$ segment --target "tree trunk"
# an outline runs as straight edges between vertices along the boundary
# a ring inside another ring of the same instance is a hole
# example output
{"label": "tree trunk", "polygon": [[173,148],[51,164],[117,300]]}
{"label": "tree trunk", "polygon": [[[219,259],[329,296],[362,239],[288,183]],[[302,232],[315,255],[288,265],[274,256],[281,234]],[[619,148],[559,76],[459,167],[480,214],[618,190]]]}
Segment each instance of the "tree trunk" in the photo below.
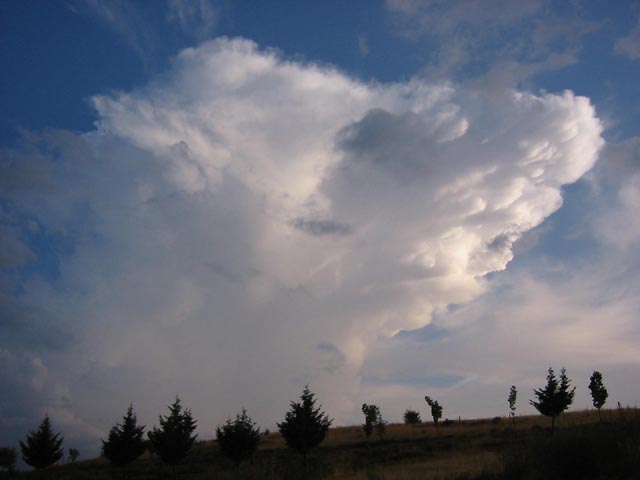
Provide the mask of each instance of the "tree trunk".
{"label": "tree trunk", "polygon": [[552,416],[552,420],[551,435],[553,435],[555,427],[555,422],[556,416]]}

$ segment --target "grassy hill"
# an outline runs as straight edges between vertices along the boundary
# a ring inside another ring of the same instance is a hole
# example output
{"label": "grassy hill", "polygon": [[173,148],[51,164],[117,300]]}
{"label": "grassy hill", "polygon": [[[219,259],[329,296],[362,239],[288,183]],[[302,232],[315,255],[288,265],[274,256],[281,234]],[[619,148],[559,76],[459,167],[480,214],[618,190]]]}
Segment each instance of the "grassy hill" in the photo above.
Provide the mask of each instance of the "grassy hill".
{"label": "grassy hill", "polygon": [[[330,479],[353,480],[401,479],[480,480],[533,479],[640,479],[640,412],[636,409],[603,410],[603,421],[599,423],[596,411],[570,412],[560,416],[555,434],[550,435],[548,418],[539,416],[518,417],[515,430],[507,418],[468,420],[442,423],[437,433],[432,423],[416,425],[389,424],[383,440],[375,436],[367,442],[361,426],[332,428],[324,443],[312,455],[306,470],[298,456],[288,451],[278,432],[265,436],[255,457],[238,468],[220,455],[215,442],[200,442],[188,460],[176,470],[176,477],[184,480],[225,479]],[[114,469],[102,458],[47,469],[44,479],[95,480],[122,478],[120,471]],[[172,470],[162,465],[159,459],[146,454],[129,468],[127,478],[134,480],[174,478]],[[19,479],[40,478],[36,472],[18,474]],[[8,478],[8,474],[0,474],[1,479]]]}

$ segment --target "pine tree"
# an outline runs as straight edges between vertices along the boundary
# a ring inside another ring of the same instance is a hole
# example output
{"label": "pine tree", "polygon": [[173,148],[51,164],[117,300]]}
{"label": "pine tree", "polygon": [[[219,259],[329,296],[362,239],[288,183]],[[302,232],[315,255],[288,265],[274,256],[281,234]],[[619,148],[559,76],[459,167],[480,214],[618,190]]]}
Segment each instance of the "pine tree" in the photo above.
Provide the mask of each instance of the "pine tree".
{"label": "pine tree", "polygon": [[302,402],[291,402],[290,409],[286,414],[283,422],[277,424],[280,432],[289,448],[303,455],[303,460],[306,466],[307,455],[310,450],[318,445],[323,441],[332,421],[321,409],[321,407],[315,408],[315,401],[314,395],[306,385],[300,398]]}
{"label": "pine tree", "polygon": [[515,427],[515,416],[517,396],[517,391],[516,387],[512,385],[509,392],[508,399],[509,406],[510,412],[510,418],[511,416],[513,426]]}
{"label": "pine tree", "polygon": [[260,440],[260,430],[256,428],[254,422],[248,417],[245,409],[243,409],[241,414],[237,414],[233,423],[230,418],[222,427],[216,428],[216,437],[222,454],[232,460],[237,464],[250,457],[254,454],[258,447]]}
{"label": "pine tree", "polygon": [[168,416],[163,417],[159,417],[160,428],[154,427],[152,431],[148,432],[148,436],[155,450],[158,454],[163,462],[173,467],[175,473],[175,466],[183,460],[190,452],[198,435],[192,435],[196,427],[196,423],[193,419],[189,409],[182,411],[182,407],[180,403],[180,399],[176,396],[176,401],[169,408],[170,412]]}
{"label": "pine tree", "polygon": [[530,404],[534,406],[541,414],[551,417],[552,421],[551,433],[553,434],[555,427],[555,421],[556,417],[569,408],[573,401],[575,393],[575,387],[570,390],[570,386],[571,380],[567,377],[565,368],[561,369],[560,381],[558,381],[552,368],[549,368],[547,378],[547,385],[541,389],[533,391],[538,401],[530,400]]}
{"label": "pine tree", "polygon": [[590,378],[589,389],[591,393],[593,405],[597,409],[599,418],[601,422],[601,409],[604,405],[608,396],[608,392],[603,383],[602,374],[595,370]]}
{"label": "pine tree", "polygon": [[48,415],[46,414],[37,431],[33,431],[28,434],[25,443],[19,441],[23,459],[26,463],[38,470],[46,468],[52,465],[62,458],[64,453],[61,447],[64,438],[60,436],[60,432],[54,435]]}
{"label": "pine tree", "polygon": [[438,430],[438,425],[439,421],[442,416],[443,407],[436,401],[432,400],[429,396],[425,396],[425,400],[431,409],[431,413],[437,432]]}
{"label": "pine tree", "polygon": [[136,417],[133,410],[133,406],[130,405],[125,416],[123,418],[123,422],[112,427],[109,434],[107,441],[103,441],[103,454],[112,465],[122,468],[123,478],[126,478],[126,466],[139,457],[145,450],[143,435],[145,426],[138,426]]}

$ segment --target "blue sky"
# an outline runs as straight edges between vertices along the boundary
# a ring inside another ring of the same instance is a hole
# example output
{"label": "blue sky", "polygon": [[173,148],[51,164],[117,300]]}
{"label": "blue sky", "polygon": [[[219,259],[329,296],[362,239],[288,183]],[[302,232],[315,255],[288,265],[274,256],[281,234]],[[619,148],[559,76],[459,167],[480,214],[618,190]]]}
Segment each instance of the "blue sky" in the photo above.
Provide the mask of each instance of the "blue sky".
{"label": "blue sky", "polygon": [[578,389],[576,407],[588,407],[587,378],[595,368],[603,371],[612,402],[635,405],[639,397],[638,255],[640,187],[640,3],[584,1],[421,0],[290,2],[66,0],[49,2],[28,0],[0,4],[0,104],[0,358],[3,389],[0,398],[0,442],[13,444],[47,412],[72,444],[93,454],[110,426],[132,402],[147,425],[178,393],[201,421],[203,438],[243,404],[261,425],[271,428],[307,382],[339,423],[359,423],[361,402],[380,404],[384,417],[397,422],[407,407],[420,408],[425,394],[441,399],[448,418],[505,415],[509,385],[517,384],[525,397],[544,380],[548,366],[566,366]]}

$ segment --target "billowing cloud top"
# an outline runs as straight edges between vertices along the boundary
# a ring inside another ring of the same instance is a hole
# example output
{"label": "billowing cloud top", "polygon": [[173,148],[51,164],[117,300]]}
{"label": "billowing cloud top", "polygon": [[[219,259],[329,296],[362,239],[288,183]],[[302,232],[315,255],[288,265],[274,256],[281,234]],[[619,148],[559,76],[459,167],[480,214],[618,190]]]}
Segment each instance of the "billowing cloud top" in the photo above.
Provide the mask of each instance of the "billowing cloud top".
{"label": "billowing cloud top", "polygon": [[[22,150],[3,153],[4,193],[19,208],[18,217],[36,222],[49,235],[65,239],[57,274],[47,280],[37,276],[10,302],[49,312],[51,329],[73,332],[73,339],[53,353],[44,348],[3,347],[1,361],[28,361],[37,367],[37,390],[65,393],[47,396],[40,407],[64,411],[89,434],[108,425],[132,399],[150,419],[178,392],[207,426],[223,419],[241,404],[257,412],[256,418],[267,425],[278,419],[301,385],[310,381],[333,416],[341,422],[356,412],[359,371],[368,347],[377,336],[427,324],[436,310],[475,298],[483,289],[483,275],[504,269],[512,257],[513,242],[561,206],[561,186],[575,181],[593,166],[601,146],[601,125],[588,99],[566,92],[560,95],[470,90],[451,84],[429,84],[418,79],[396,84],[362,83],[332,68],[287,60],[244,39],[220,39],[180,53],[168,73],[143,89],[93,98],[99,117],[96,131],[81,135],[48,131]],[[27,240],[16,233],[22,220],[14,220],[6,247],[33,262]]]}

